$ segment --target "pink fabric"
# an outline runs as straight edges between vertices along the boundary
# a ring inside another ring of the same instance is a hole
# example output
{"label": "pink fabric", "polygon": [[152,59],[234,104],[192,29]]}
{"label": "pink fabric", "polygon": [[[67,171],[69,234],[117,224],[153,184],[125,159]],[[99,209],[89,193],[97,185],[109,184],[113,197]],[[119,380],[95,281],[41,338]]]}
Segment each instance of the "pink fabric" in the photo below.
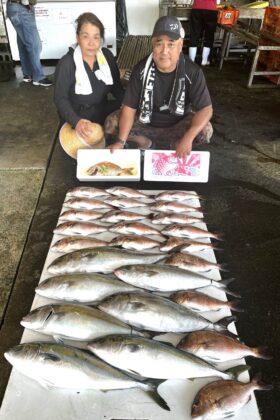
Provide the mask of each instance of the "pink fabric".
{"label": "pink fabric", "polygon": [[197,9],[212,10],[216,10],[217,8],[216,0],[194,0],[192,7],[192,9]]}

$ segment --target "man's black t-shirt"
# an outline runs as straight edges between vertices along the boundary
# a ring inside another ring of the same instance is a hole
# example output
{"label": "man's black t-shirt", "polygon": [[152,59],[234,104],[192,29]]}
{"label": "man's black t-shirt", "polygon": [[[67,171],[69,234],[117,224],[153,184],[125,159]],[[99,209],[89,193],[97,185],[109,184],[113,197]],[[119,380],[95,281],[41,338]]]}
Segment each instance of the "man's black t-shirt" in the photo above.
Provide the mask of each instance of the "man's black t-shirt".
{"label": "man's black t-shirt", "polygon": [[[185,110],[183,116],[174,115],[169,112],[168,106],[174,82],[176,71],[169,73],[163,73],[156,69],[156,75],[153,94],[153,109],[150,126],[159,127],[168,127],[173,125],[182,119],[185,115],[191,111],[197,111],[207,106],[211,105],[211,99],[202,70],[185,55],[185,80],[186,84],[185,95]],[[134,67],[126,91],[123,104],[139,111],[143,80],[143,72],[147,58],[145,58]]]}

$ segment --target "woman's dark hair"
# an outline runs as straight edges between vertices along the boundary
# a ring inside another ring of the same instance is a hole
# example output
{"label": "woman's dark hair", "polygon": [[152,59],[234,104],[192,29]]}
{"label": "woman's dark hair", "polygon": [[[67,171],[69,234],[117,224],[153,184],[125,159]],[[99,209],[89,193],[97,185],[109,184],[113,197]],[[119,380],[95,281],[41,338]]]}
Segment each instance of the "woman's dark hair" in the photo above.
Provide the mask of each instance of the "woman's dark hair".
{"label": "woman's dark hair", "polygon": [[76,20],[75,22],[77,26],[76,29],[76,34],[79,35],[82,25],[85,24],[89,23],[99,28],[100,32],[101,38],[104,39],[104,33],[105,31],[104,26],[97,16],[92,13],[88,12],[81,14]]}

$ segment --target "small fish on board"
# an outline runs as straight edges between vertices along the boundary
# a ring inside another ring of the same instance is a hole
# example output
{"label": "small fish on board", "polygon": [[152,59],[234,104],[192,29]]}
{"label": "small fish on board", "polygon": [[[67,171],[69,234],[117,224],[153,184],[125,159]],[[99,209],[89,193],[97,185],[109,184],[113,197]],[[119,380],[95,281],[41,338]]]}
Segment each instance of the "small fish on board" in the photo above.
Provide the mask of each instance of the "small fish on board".
{"label": "small fish on board", "polygon": [[66,237],[55,242],[51,247],[51,251],[55,252],[66,253],[87,248],[94,247],[107,246],[109,245],[107,241],[101,240],[96,238],[86,237],[81,236],[77,235],[78,236],[66,236]]}
{"label": "small fish on board", "polygon": [[97,223],[87,222],[67,221],[60,224],[55,228],[53,232],[56,234],[61,235],[83,235],[85,236],[99,233],[104,232],[108,230],[107,226],[101,225],[95,224]]}
{"label": "small fish on board", "polygon": [[235,338],[215,331],[205,331],[199,331],[191,332],[181,339],[181,340],[177,345],[178,348],[193,354],[212,363],[218,363],[241,359],[248,356],[269,360],[271,357],[266,346],[254,347],[249,347]]}
{"label": "small fish on board", "polygon": [[106,190],[94,187],[84,186],[78,186],[68,190],[67,195],[73,196],[76,197],[84,197],[93,198],[105,196],[109,196],[110,195]]}
{"label": "small fish on board", "polygon": [[123,168],[118,165],[108,161],[104,161],[96,164],[92,166],[86,170],[87,175],[92,176],[123,176],[134,175],[135,171],[134,167]]}
{"label": "small fish on board", "polygon": [[223,419],[233,417],[236,413],[239,410],[250,401],[253,391],[258,390],[262,390],[267,391],[271,390],[274,386],[264,384],[260,379],[259,375],[257,375],[248,383],[244,383],[234,380],[223,380],[223,379],[212,382],[203,387],[196,395],[192,405],[191,414],[192,419],[202,420]]}

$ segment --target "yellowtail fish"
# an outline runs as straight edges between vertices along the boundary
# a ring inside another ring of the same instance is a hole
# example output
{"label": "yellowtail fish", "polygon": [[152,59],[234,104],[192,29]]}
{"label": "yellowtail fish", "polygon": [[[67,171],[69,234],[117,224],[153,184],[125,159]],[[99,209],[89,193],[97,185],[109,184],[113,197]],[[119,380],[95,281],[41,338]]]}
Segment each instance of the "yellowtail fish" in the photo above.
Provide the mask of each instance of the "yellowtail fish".
{"label": "yellowtail fish", "polygon": [[83,197],[73,197],[64,202],[64,206],[67,207],[74,209],[84,209],[91,210],[107,208],[108,209],[112,208],[112,206],[104,201],[99,200],[91,198]]}
{"label": "yellowtail fish", "polygon": [[127,265],[128,266],[123,265],[114,271],[114,273],[117,277],[126,282],[135,286],[153,291],[167,292],[201,288],[211,286],[222,290],[229,294],[237,296],[227,288],[227,284],[231,282],[232,279],[217,281],[199,273],[181,269],[180,268],[159,264],[145,264],[143,261],[141,264]]}
{"label": "yellowtail fish", "polygon": [[109,228],[109,231],[122,234],[126,234],[147,235],[161,235],[160,231],[156,229],[144,224],[145,223],[135,222],[119,222]]}
{"label": "yellowtail fish", "polygon": [[134,221],[144,219],[147,217],[143,214],[140,214],[123,210],[112,210],[108,212],[107,212],[102,216],[100,220],[103,222],[112,223],[117,223],[121,221]]}
{"label": "yellowtail fish", "polygon": [[214,233],[212,233],[208,231],[194,226],[186,225],[179,225],[176,224],[166,227],[162,230],[162,233],[168,236],[181,237],[185,237],[194,239],[198,238],[213,238],[217,240],[221,240],[222,239],[222,235]]}
{"label": "yellowtail fish", "polygon": [[83,186],[78,186],[68,190],[67,195],[69,195],[79,197],[83,197],[94,198],[104,196],[108,196],[110,195],[106,190],[93,187]]}
{"label": "yellowtail fish", "polygon": [[225,331],[227,327],[236,317],[227,317],[216,323],[211,322],[199,314],[160,296],[157,296],[150,293],[131,292],[116,294],[106,298],[97,306],[103,311],[130,325],[139,329],[158,332],[166,332],[181,333],[206,329],[221,331]]}
{"label": "yellowtail fish", "polygon": [[106,391],[124,389],[138,388],[146,391],[151,398],[164,409],[170,411],[168,405],[158,393],[157,389],[159,382],[156,385],[151,382],[141,382],[128,376],[86,352],[72,347],[60,344],[37,342],[27,343],[16,346],[5,352],[5,358],[19,371],[28,377],[32,378],[46,388],[62,388],[80,390],[99,390]]}
{"label": "yellowtail fish", "polygon": [[205,259],[191,254],[185,253],[177,253],[173,254],[165,260],[165,264],[192,271],[199,272],[208,271],[214,269],[221,270],[225,270],[221,264],[211,262]]}
{"label": "yellowtail fish", "polygon": [[177,348],[193,354],[213,363],[227,362],[228,361],[241,359],[244,357],[251,356],[264,359],[272,359],[268,351],[267,347],[263,346],[259,347],[249,347],[244,344],[235,338],[213,331],[196,331],[188,334],[178,343]]}
{"label": "yellowtail fish", "polygon": [[89,222],[84,222],[68,221],[58,225],[54,230],[53,232],[56,234],[63,235],[82,235],[86,236],[88,235],[95,234],[107,231],[107,226],[104,226]]}
{"label": "yellowtail fish", "polygon": [[[177,349],[168,344],[157,341],[131,335],[115,334],[92,341],[87,345],[91,352],[111,365],[127,372],[136,374],[141,377],[146,377],[156,379],[181,379],[213,377],[219,377],[225,379],[235,378],[237,369],[225,371],[221,371],[213,365],[197,357]],[[240,372],[243,370],[244,366],[241,367]]]}
{"label": "yellowtail fish", "polygon": [[215,298],[203,293],[196,291],[184,291],[180,291],[175,293],[170,296],[171,300],[177,303],[195,311],[201,312],[210,311],[217,311],[221,309],[227,308],[231,310],[239,312],[244,312],[239,306],[239,301],[223,301]]}
{"label": "yellowtail fish", "polygon": [[164,191],[159,193],[155,196],[155,200],[158,201],[182,201],[191,199],[195,199],[202,198],[196,192],[192,191],[179,191],[175,190],[177,191]]}
{"label": "yellowtail fish", "polygon": [[59,218],[63,220],[72,221],[90,221],[94,220],[99,219],[103,216],[103,213],[95,211],[96,210],[85,210],[71,209],[65,211],[61,214]]}
{"label": "yellowtail fish", "polygon": [[268,391],[272,389],[272,385],[267,385],[261,382],[259,376],[255,376],[252,381],[248,383],[244,383],[232,380],[220,380],[212,382],[201,389],[197,394],[192,405],[191,416],[193,419],[200,420],[225,419],[233,416],[244,406],[250,401],[253,391],[258,390],[263,390]]}
{"label": "yellowtail fish", "polygon": [[28,313],[21,321],[22,326],[34,331],[51,336],[58,341],[71,340],[82,342],[86,342],[98,337],[114,333],[132,333],[131,327],[125,323],[105,313],[94,307],[72,303],[55,304],[45,305],[37,308]]}
{"label": "yellowtail fish", "polygon": [[48,267],[48,271],[53,274],[65,274],[77,272],[82,273],[98,272],[105,273],[110,273],[123,265],[148,264],[152,264],[166,258],[166,254],[160,253],[146,253],[126,250],[105,246],[106,247],[88,248],[71,252],[63,255],[55,259]]}
{"label": "yellowtail fish", "polygon": [[107,241],[97,239],[97,238],[82,237],[76,236],[68,236],[54,243],[51,248],[51,251],[56,252],[66,253],[71,252],[77,250],[93,247],[105,246],[109,245]]}
{"label": "yellowtail fish", "polygon": [[118,197],[131,198],[146,198],[150,197],[148,195],[144,193],[139,191],[132,188],[120,186],[117,186],[106,189],[106,192]]}
{"label": "yellowtail fish", "polygon": [[159,246],[160,242],[154,240],[146,237],[145,236],[129,235],[122,235],[120,236],[114,237],[110,243],[111,246],[119,246],[125,249],[137,250],[138,251],[149,249],[151,249]]}
{"label": "yellowtail fish", "polygon": [[186,204],[174,201],[175,202],[163,201],[158,201],[151,206],[151,210],[153,211],[166,212],[173,212],[177,213],[190,212],[198,212],[202,215],[200,207],[196,207],[187,205]]}
{"label": "yellowtail fish", "polygon": [[41,296],[51,299],[88,304],[95,304],[111,294],[136,290],[138,289],[112,276],[104,275],[97,273],[80,274],[76,273],[72,274],[51,277],[39,283],[36,289],[36,293]]}

